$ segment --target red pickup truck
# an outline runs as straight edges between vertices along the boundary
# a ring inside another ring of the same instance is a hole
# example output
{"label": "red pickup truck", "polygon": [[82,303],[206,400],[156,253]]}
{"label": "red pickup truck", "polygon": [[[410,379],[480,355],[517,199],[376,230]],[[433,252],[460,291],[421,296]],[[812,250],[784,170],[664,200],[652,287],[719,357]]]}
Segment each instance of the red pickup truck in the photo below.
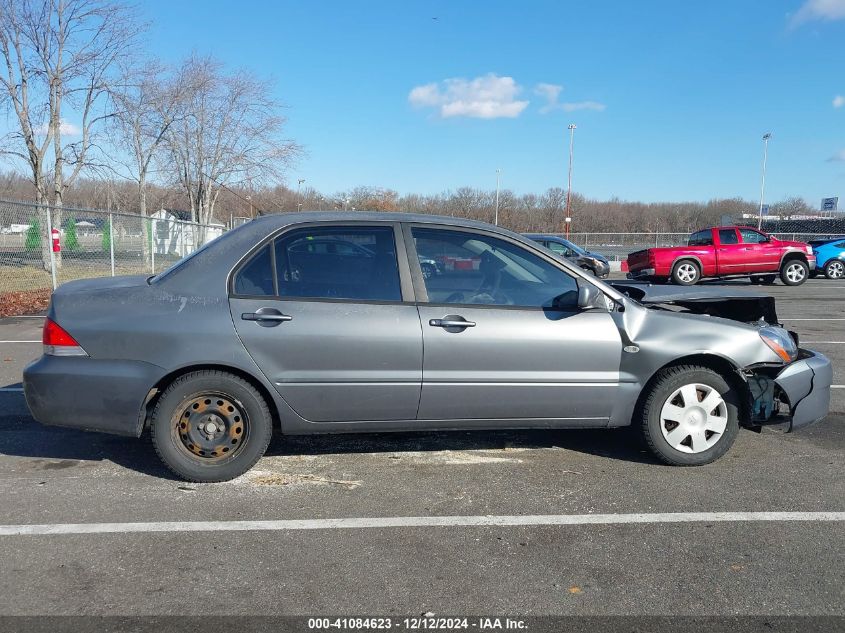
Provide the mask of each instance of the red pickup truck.
{"label": "red pickup truck", "polygon": [[811,247],[803,242],[783,241],[748,227],[725,226],[709,228],[693,233],[689,238],[687,246],[651,248],[628,254],[628,279],[643,278],[653,280],[671,280],[680,285],[692,285],[706,277],[721,277],[750,276],[753,283],[774,283],[778,274],[785,285],[800,285],[809,277],[810,271],[815,269],[816,261]]}

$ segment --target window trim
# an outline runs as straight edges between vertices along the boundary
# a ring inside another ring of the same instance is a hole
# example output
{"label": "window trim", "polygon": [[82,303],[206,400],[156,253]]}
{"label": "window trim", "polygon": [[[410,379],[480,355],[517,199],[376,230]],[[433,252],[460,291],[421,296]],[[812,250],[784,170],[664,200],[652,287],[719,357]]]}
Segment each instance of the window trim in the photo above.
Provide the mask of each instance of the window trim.
{"label": "window trim", "polygon": [[[408,222],[403,224],[403,232],[407,250],[410,256],[409,261],[417,305],[429,307],[488,309],[534,311],[561,313],[577,313],[581,311],[577,308],[560,308],[536,306],[525,306],[484,304],[441,303],[429,301],[413,236],[413,228],[438,230],[467,233],[498,239],[529,251],[549,264],[573,278],[579,290],[582,283],[591,283],[579,268],[576,273],[575,267],[568,262],[546,254],[539,243],[530,240],[530,244],[512,238],[505,234],[478,228],[443,224]],[[603,292],[603,288],[597,288]]]}
{"label": "window trim", "polygon": [[[306,222],[287,225],[265,236],[241,257],[229,273],[226,284],[229,299],[243,299],[269,301],[283,301],[390,305],[415,304],[404,238],[401,229],[401,223],[388,221],[381,222],[375,221],[353,220],[344,221],[328,220],[329,221]],[[347,228],[361,229],[370,228],[392,228],[400,285],[400,300],[382,300],[339,298],[280,296],[278,285],[278,274],[275,257],[275,240],[282,238],[288,233],[309,228],[327,229],[334,228],[342,229]],[[234,280],[241,270],[267,245],[270,246],[272,268],[275,295],[245,295],[234,293]]]}

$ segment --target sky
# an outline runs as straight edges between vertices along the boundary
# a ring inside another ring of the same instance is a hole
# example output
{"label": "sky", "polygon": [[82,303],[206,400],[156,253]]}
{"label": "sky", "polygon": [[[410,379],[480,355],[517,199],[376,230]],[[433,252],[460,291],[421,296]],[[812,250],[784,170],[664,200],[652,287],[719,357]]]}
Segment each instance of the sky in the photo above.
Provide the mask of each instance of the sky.
{"label": "sky", "polygon": [[403,193],[433,193],[464,186],[494,190],[499,168],[503,187],[520,194],[567,186],[568,124],[575,123],[573,190],[592,198],[650,201],[705,200],[730,196],[759,200],[764,132],[770,132],[766,201],[797,194],[817,206],[822,197],[845,194],[845,0],[572,1],[420,0],[368,1],[142,0],[139,7],[150,24],[144,47],[167,62],[176,62],[193,52],[215,55],[232,69],[245,68],[273,80],[276,97],[286,105],[287,135],[304,146],[306,154],[288,174],[289,187],[300,178],[323,192],[338,192],[360,185],[387,187]]}

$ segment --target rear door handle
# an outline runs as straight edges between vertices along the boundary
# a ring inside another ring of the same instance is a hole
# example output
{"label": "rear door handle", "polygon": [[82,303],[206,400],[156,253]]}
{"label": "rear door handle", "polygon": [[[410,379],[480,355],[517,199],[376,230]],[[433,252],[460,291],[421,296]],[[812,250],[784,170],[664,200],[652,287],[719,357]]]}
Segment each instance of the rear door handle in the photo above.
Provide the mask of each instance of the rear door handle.
{"label": "rear door handle", "polygon": [[283,322],[293,321],[293,316],[283,314],[274,308],[262,308],[253,313],[242,313],[241,318],[246,321],[253,321],[257,322],[264,327],[271,327],[276,326]]}
{"label": "rear door handle", "polygon": [[466,320],[462,318],[451,317],[447,317],[442,319],[432,319],[429,321],[429,325],[434,327],[451,328],[459,328],[476,327],[476,322]]}

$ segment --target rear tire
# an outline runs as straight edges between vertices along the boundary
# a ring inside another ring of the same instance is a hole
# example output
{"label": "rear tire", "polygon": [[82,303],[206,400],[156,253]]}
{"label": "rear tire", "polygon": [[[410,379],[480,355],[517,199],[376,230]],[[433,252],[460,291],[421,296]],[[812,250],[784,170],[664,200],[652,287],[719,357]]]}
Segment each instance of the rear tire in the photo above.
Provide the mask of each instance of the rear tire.
{"label": "rear tire", "polygon": [[720,458],[728,451],[735,440],[739,430],[738,413],[739,394],[717,373],[709,368],[691,365],[666,368],[660,372],[652,383],[635,416],[634,424],[638,425],[644,441],[653,454],[664,463],[677,466],[696,466],[710,463]]}
{"label": "rear tire", "polygon": [[840,260],[832,260],[827,263],[824,268],[824,274],[829,279],[842,279],[845,275],[845,261]]}
{"label": "rear tire", "polygon": [[158,401],[151,417],[151,438],[156,451],[163,462],[175,475],[187,481],[198,482],[220,482],[230,480],[248,471],[265,452],[272,436],[272,418],[267,402],[253,385],[238,376],[215,370],[203,370],[189,373],[178,378],[165,389]]}
{"label": "rear tire", "polygon": [[784,284],[791,286],[795,286],[803,284],[809,276],[809,266],[803,260],[797,259],[792,259],[787,261],[781,266],[780,277]]}
{"label": "rear tire", "polygon": [[672,272],[672,281],[678,285],[687,286],[695,285],[700,280],[701,274],[701,270],[697,263],[691,260],[681,260],[674,265]]}

